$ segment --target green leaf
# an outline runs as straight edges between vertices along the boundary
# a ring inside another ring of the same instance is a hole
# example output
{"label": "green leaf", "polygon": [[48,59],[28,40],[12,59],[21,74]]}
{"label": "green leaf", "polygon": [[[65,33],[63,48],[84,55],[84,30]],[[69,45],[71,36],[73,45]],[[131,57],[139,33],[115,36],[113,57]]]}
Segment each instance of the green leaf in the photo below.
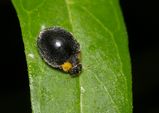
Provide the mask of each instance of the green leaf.
{"label": "green leaf", "polygon": [[[128,42],[127,35],[122,16],[119,5],[118,0],[12,0],[13,3],[16,9],[19,18],[22,31],[22,34],[25,47],[25,52],[27,60],[29,76],[31,95],[31,100],[33,113],[132,113],[131,74],[131,70],[129,54],[128,47]],[[38,35],[41,29],[45,27],[50,27],[53,26],[60,26],[73,33],[74,37],[77,39],[81,46],[82,58],[83,72],[79,77],[71,78],[69,74],[65,74],[48,66],[40,57],[37,50],[37,43],[36,43]]]}

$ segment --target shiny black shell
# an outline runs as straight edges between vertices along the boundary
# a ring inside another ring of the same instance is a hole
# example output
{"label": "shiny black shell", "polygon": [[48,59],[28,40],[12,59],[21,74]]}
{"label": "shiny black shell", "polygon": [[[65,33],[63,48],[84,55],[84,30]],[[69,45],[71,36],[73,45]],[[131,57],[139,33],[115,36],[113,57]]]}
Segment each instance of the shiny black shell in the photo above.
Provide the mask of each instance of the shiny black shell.
{"label": "shiny black shell", "polygon": [[68,72],[71,74],[77,74],[81,72],[82,66],[80,63],[80,58],[79,60],[78,55],[80,52],[80,47],[79,43],[75,40],[72,34],[62,28],[58,27],[51,27],[53,28],[48,28],[41,31],[38,38],[37,43],[38,49],[41,56],[45,61],[46,62],[51,66],[55,68],[57,68],[61,69],[60,65],[61,65],[65,62],[69,60],[73,66],[72,70]]}

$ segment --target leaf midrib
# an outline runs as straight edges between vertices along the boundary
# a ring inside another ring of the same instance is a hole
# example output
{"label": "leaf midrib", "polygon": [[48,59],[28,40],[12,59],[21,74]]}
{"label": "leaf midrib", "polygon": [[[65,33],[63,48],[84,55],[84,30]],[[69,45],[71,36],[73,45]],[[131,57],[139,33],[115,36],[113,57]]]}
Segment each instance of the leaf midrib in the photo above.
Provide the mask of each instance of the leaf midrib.
{"label": "leaf midrib", "polygon": [[[72,20],[71,9],[70,11],[69,1],[68,0],[64,0],[66,5],[68,16],[71,27],[72,32],[74,32],[73,27]],[[81,89],[80,85],[81,87],[81,82],[80,77],[78,77],[79,87],[78,86],[79,92],[79,111],[80,109],[79,113],[83,113],[82,104],[82,98]]]}

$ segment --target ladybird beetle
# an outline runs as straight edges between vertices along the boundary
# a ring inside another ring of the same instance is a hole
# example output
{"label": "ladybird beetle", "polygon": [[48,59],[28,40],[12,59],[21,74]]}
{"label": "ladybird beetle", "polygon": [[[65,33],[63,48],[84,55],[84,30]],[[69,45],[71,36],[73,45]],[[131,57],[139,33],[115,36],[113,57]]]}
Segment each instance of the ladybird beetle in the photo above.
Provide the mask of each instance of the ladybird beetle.
{"label": "ladybird beetle", "polygon": [[39,35],[37,42],[38,49],[41,56],[47,64],[54,68],[56,68],[68,73],[70,73],[70,75],[75,76],[80,74],[82,69],[82,66],[80,62],[80,46],[78,42],[74,39],[73,35],[69,32],[60,27],[50,27],[52,28],[47,28],[42,30]]}

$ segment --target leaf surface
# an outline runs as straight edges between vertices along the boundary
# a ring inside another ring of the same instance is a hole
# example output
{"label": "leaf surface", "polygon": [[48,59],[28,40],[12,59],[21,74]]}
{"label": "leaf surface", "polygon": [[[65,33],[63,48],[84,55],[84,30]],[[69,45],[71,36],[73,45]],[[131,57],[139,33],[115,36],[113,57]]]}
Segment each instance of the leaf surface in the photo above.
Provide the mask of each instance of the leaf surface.
{"label": "leaf surface", "polygon": [[[13,3],[16,9],[20,22],[24,44],[25,46],[25,52],[27,60],[29,76],[31,95],[32,109],[33,113],[131,113],[132,111],[131,79],[131,71],[130,60],[129,56],[127,35],[119,5],[118,0],[12,0]],[[82,56],[82,60],[83,70],[80,76],[75,78],[71,78],[68,74],[63,73],[48,66],[40,57],[38,53],[36,40],[41,29],[53,26],[60,26],[73,33],[74,36],[80,44],[81,48]]]}

